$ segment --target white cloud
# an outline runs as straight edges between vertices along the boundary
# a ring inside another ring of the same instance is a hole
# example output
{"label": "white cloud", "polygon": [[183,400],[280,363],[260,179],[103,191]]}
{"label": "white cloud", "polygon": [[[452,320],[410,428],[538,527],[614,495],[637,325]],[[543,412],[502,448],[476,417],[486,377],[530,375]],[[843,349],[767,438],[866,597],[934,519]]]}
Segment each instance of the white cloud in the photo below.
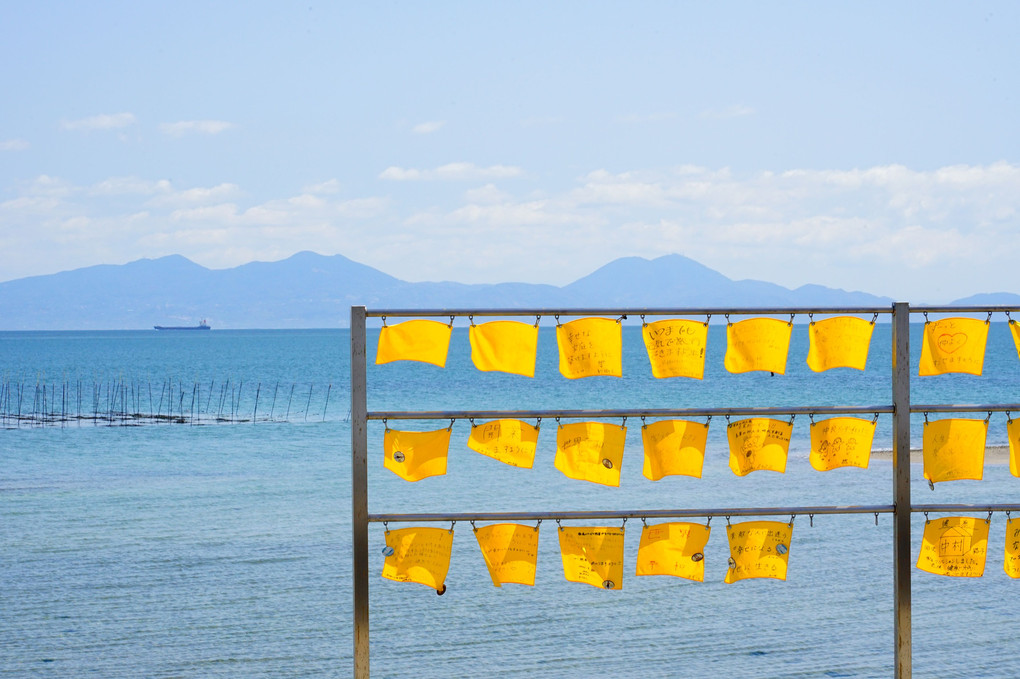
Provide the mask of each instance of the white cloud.
{"label": "white cloud", "polygon": [[457,162],[440,166],[434,169],[426,169],[402,168],[394,166],[388,167],[379,175],[380,179],[400,181],[440,180],[455,181],[466,181],[484,179],[509,178],[521,177],[524,173],[521,167],[501,165],[495,165],[487,167],[479,167],[472,163],[462,162]]}
{"label": "white cloud", "polygon": [[216,120],[193,120],[191,121],[182,121],[171,123],[164,123],[160,124],[159,128],[162,133],[170,136],[179,137],[189,134],[197,134],[214,135],[225,131],[233,127],[233,124],[229,122]]}
{"label": "white cloud", "polygon": [[635,123],[633,124],[662,122],[676,118],[676,114],[668,112],[655,112],[648,114],[631,114],[617,117],[617,122],[626,123]]}
{"label": "white cloud", "polygon": [[412,132],[419,134],[430,134],[436,132],[445,125],[445,121],[428,121],[417,124],[412,127]]}
{"label": "white cloud", "polygon": [[184,190],[175,190],[154,196],[147,204],[148,206],[161,207],[182,207],[221,202],[241,195],[240,187],[231,183],[224,183],[211,187],[196,187]]}
{"label": "white cloud", "polygon": [[701,118],[720,120],[726,120],[754,115],[755,111],[752,107],[740,104],[736,104],[721,108],[713,109],[707,109],[701,113]]}
{"label": "white cloud", "polygon": [[12,139],[8,140],[0,141],[0,151],[20,151],[27,150],[30,145],[26,140],[20,139]]}
{"label": "white cloud", "polygon": [[320,183],[307,186],[301,189],[302,193],[319,194],[336,194],[340,192],[341,188],[340,182],[335,178]]}
{"label": "white cloud", "polygon": [[136,118],[132,113],[126,113],[108,114],[103,114],[73,121],[64,121],[61,126],[66,130],[103,130],[124,128],[135,124]]}

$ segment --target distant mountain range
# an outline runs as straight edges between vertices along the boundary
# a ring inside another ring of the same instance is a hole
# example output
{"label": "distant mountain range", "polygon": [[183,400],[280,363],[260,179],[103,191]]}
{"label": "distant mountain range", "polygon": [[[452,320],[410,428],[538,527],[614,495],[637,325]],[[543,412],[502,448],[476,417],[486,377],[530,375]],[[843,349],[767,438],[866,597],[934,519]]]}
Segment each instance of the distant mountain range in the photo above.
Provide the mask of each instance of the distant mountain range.
{"label": "distant mountain range", "polygon": [[[0,330],[151,329],[153,325],[193,325],[206,318],[214,329],[263,328],[334,328],[348,325],[350,306],[362,304],[370,308],[539,307],[686,307],[867,306],[891,304],[891,298],[812,285],[791,289],[763,281],[733,280],[682,255],[668,255],[651,260],[638,257],[623,257],[566,286],[517,283],[465,284],[450,282],[409,283],[342,256],[302,252],[278,262],[253,262],[230,269],[210,270],[178,255],[136,261],[122,265],[102,265],[0,283]],[[1020,294],[999,293],[970,297],[952,304],[1020,304]]]}

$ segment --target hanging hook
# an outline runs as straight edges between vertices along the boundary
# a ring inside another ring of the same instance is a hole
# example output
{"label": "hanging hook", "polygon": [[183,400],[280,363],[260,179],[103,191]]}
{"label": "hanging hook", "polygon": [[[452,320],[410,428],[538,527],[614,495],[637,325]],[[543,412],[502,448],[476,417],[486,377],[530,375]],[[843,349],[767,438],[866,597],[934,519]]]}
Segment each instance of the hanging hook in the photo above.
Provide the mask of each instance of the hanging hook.
{"label": "hanging hook", "polygon": [[727,528],[731,526],[730,519],[731,517],[728,515],[726,515],[725,518],[727,524]]}
{"label": "hanging hook", "polygon": [[880,513],[876,512],[874,513],[875,521],[875,526],[878,526],[879,514]]}
{"label": "hanging hook", "polygon": [[450,318],[449,327],[453,328],[455,317],[454,315],[450,315]]}
{"label": "hanging hook", "polygon": [[534,529],[537,533],[542,522],[542,519],[538,519]]}
{"label": "hanging hook", "polygon": [[389,532],[388,525],[388,521],[383,521],[384,531],[388,533]]}
{"label": "hanging hook", "polygon": [[1010,424],[1012,423],[1012,420],[1010,411],[1005,411],[1005,412],[1007,419],[1007,423]]}
{"label": "hanging hook", "polygon": [[452,534],[454,531],[454,527],[456,523],[456,522],[454,519],[452,522],[451,520],[451,525],[449,529],[449,532]]}
{"label": "hanging hook", "polygon": [[923,314],[925,320],[925,324],[929,324],[928,313],[926,310]]}
{"label": "hanging hook", "polygon": [[809,323],[810,325],[814,325],[813,314],[813,312],[809,312],[808,315],[809,319]]}
{"label": "hanging hook", "polygon": [[384,327],[388,326],[386,322],[387,318],[386,316],[382,316],[381,318],[383,326]]}
{"label": "hanging hook", "polygon": [[474,520],[470,520],[470,524],[472,528],[473,531],[477,532],[477,530],[476,525]]}
{"label": "hanging hook", "polygon": [[453,418],[450,419],[450,423],[447,429],[452,431],[453,426],[455,422],[455,419]]}
{"label": "hanging hook", "polygon": [[928,418],[928,413],[926,410],[923,414],[924,418],[924,423],[927,424],[929,423]]}
{"label": "hanging hook", "polygon": [[815,424],[814,417],[814,413],[809,413],[809,419],[811,426],[814,426]]}
{"label": "hanging hook", "polygon": [[729,414],[727,414],[726,413],[725,418],[728,426],[730,423],[731,419]]}
{"label": "hanging hook", "polygon": [[538,417],[535,425],[536,429],[540,429],[542,418],[540,417]]}
{"label": "hanging hook", "polygon": [[641,517],[641,520],[644,527],[647,528],[647,524],[646,517]]}
{"label": "hanging hook", "polygon": [[790,315],[790,319],[788,323],[788,325],[792,326],[795,317],[795,313],[791,313]]}
{"label": "hanging hook", "polygon": [[560,322],[560,315],[558,314],[554,314],[554,318],[557,326],[561,325]]}
{"label": "hanging hook", "polygon": [[645,319],[645,314],[640,314],[640,317],[643,328],[646,324]]}
{"label": "hanging hook", "polygon": [[797,514],[791,514],[790,520],[788,525],[792,528],[793,526],[796,515]]}
{"label": "hanging hook", "polygon": [[475,421],[473,417],[469,417],[469,422],[472,428],[475,427]]}
{"label": "hanging hook", "polygon": [[704,323],[705,328],[706,327],[708,326],[712,315],[710,314],[706,314],[706,319]]}
{"label": "hanging hook", "polygon": [[555,417],[555,421],[557,424],[557,426],[562,426],[560,421],[560,417],[556,416],[558,417]]}
{"label": "hanging hook", "polygon": [[625,529],[625,526],[627,521],[627,517],[622,517],[622,520],[621,529]]}
{"label": "hanging hook", "polygon": [[535,319],[535,323],[534,325],[536,328],[539,327],[541,317],[540,315],[536,315]]}
{"label": "hanging hook", "polygon": [[990,310],[987,314],[986,321],[986,325],[990,323],[990,320],[992,316],[992,312]]}
{"label": "hanging hook", "polygon": [[710,528],[710,524],[713,517],[710,515],[709,514],[706,518],[706,528]]}
{"label": "hanging hook", "polygon": [[809,527],[813,528],[813,514],[809,514]]}
{"label": "hanging hook", "polygon": [[469,317],[469,322],[471,326],[474,326],[474,316],[471,314],[469,314],[468,319]]}
{"label": "hanging hook", "polygon": [[388,431],[389,431],[388,422],[387,418],[383,418],[382,422],[383,422],[385,430]]}
{"label": "hanging hook", "polygon": [[642,423],[642,428],[646,427],[646,418],[643,414],[640,418]]}
{"label": "hanging hook", "polygon": [[730,315],[727,313],[723,315],[727,323],[728,325],[730,321],[729,322]]}
{"label": "hanging hook", "polygon": [[1010,520],[1011,511],[1010,510],[1006,510],[1005,513],[1008,521],[1009,520]]}
{"label": "hanging hook", "polygon": [[986,424],[990,421],[992,415],[992,411],[988,411],[987,414],[987,416],[985,420]]}
{"label": "hanging hook", "polygon": [[618,324],[623,322],[621,321],[623,320],[627,320],[627,318],[628,318],[626,314],[623,314],[617,319],[616,320]]}
{"label": "hanging hook", "polygon": [[876,412],[874,415],[872,422],[873,425],[876,424],[879,418],[879,413]]}
{"label": "hanging hook", "polygon": [[924,513],[925,520],[926,526],[929,522],[930,524],[928,513],[926,510]]}
{"label": "hanging hook", "polygon": [[790,417],[789,424],[792,426],[795,420],[796,414],[791,414]]}
{"label": "hanging hook", "polygon": [[991,511],[989,511],[987,516],[986,519],[986,524],[990,524],[993,512]]}
{"label": "hanging hook", "polygon": [[871,321],[871,325],[875,325],[876,322],[879,315],[878,312],[875,312]]}
{"label": "hanging hook", "polygon": [[621,429],[625,429],[626,427],[626,423],[628,418],[625,415],[622,419]]}
{"label": "hanging hook", "polygon": [[707,428],[708,428],[713,416],[712,415],[708,415],[706,419],[705,426]]}
{"label": "hanging hook", "polygon": [[560,530],[563,530],[560,517],[555,519],[557,525]]}

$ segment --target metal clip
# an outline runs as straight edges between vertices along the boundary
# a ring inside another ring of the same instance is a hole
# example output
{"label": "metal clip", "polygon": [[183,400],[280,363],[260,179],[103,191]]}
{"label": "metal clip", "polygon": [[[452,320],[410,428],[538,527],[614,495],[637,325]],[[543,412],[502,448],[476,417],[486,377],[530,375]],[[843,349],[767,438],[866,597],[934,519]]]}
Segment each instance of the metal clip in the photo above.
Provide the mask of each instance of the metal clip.
{"label": "metal clip", "polygon": [[536,426],[535,424],[536,429],[540,429],[542,418],[540,417],[538,417],[536,421]]}
{"label": "metal clip", "polygon": [[794,524],[794,521],[796,516],[795,514],[791,514],[790,520],[788,525],[792,528]]}
{"label": "metal clip", "polygon": [[729,320],[730,316],[727,312],[725,315],[724,313],[724,317],[728,325],[730,322]]}
{"label": "metal clip", "polygon": [[935,489],[933,480],[929,479],[928,482],[929,488],[932,492]]}
{"label": "metal clip", "polygon": [[477,529],[474,520],[470,520],[470,524],[472,528],[473,531],[477,532]]}
{"label": "metal clip", "polygon": [[790,321],[789,319],[788,325],[792,326],[796,314],[792,313],[790,315]]}
{"label": "metal clip", "polygon": [[925,411],[923,414],[924,419],[924,423],[927,424],[929,423],[928,416],[928,412]]}
{"label": "metal clip", "polygon": [[621,429],[625,429],[626,427],[627,418],[625,415],[622,419]]}
{"label": "metal clip", "polygon": [[796,414],[791,414],[789,422],[790,425],[792,426],[795,420]]}
{"label": "metal clip", "polygon": [[813,514],[809,514],[809,527],[813,528]]}
{"label": "metal clip", "polygon": [[874,513],[875,521],[875,526],[878,526],[879,514],[880,513],[876,512]]}
{"label": "metal clip", "polygon": [[453,426],[455,422],[455,418],[451,418],[450,421],[450,423],[448,427],[448,430],[452,431]]}
{"label": "metal clip", "polygon": [[[469,314],[468,319],[469,317],[469,322],[472,327],[475,325],[474,322],[474,316]],[[452,319],[451,322],[452,324]]]}
{"label": "metal clip", "polygon": [[644,314],[640,314],[641,323],[643,328],[646,324],[647,325],[645,321],[645,316]]}
{"label": "metal clip", "polygon": [[542,522],[542,519],[538,519],[536,525],[534,529],[536,532],[538,531],[540,526]]}
{"label": "metal clip", "polygon": [[452,522],[451,520],[451,525],[449,529],[449,532],[452,534],[454,531],[454,527],[456,523],[456,522],[454,519]]}
{"label": "metal clip", "polygon": [[992,415],[992,411],[988,411],[987,414],[987,416],[985,420],[986,424],[990,421]]}
{"label": "metal clip", "polygon": [[872,422],[873,425],[876,424],[879,418],[879,413],[876,412],[874,415]]}
{"label": "metal clip", "polygon": [[813,317],[813,313],[811,312],[808,313],[809,319],[809,323],[810,325],[814,325]]}
{"label": "metal clip", "polygon": [[706,518],[706,528],[710,528],[710,524],[713,517],[710,515],[709,514]]}
{"label": "metal clip", "polygon": [[926,311],[924,312],[922,312],[925,320],[925,324],[928,324],[929,322],[928,316],[928,312]]}
{"label": "metal clip", "polygon": [[730,415],[726,413],[725,418],[728,426],[730,424],[731,420]]}
{"label": "metal clip", "polygon": [[814,417],[814,413],[809,413],[809,418],[811,426],[814,426],[815,424]]}
{"label": "metal clip", "polygon": [[559,530],[563,530],[562,524],[561,523],[561,519],[557,518],[558,519],[555,519],[557,525],[559,529]]}
{"label": "metal clip", "polygon": [[706,319],[704,323],[704,325],[706,328],[709,324],[711,318],[711,314],[706,314]]}
{"label": "metal clip", "polygon": [[475,427],[475,422],[473,417],[469,417],[469,422],[472,427]]}
{"label": "metal clip", "polygon": [[646,418],[643,414],[640,418],[642,423],[642,428],[646,427]]}
{"label": "metal clip", "polygon": [[455,318],[454,315],[450,315],[450,318],[449,327],[453,328]]}
{"label": "metal clip", "polygon": [[558,314],[554,314],[554,318],[556,322],[557,326],[561,325],[559,321],[560,317],[560,315]]}
{"label": "metal clip", "polygon": [[730,520],[730,516],[726,514],[725,519],[727,524],[727,528],[731,526]]}
{"label": "metal clip", "polygon": [[986,321],[986,325],[990,323],[990,320],[992,316],[992,312],[990,310],[987,314]]}
{"label": "metal clip", "polygon": [[617,319],[616,320],[618,324],[623,322],[621,321],[623,320],[627,320],[627,318],[628,318],[626,314],[623,314]]}
{"label": "metal clip", "polygon": [[387,327],[387,323],[386,322],[387,318],[386,316],[382,316],[381,318],[383,326],[383,327]]}
{"label": "metal clip", "polygon": [[536,315],[536,317],[534,327],[539,327],[541,317],[540,315]]}
{"label": "metal clip", "polygon": [[556,416],[558,417],[555,417],[555,421],[557,424],[557,426],[562,426],[560,421],[560,417]]}
{"label": "metal clip", "polygon": [[387,418],[383,418],[382,421],[384,425],[385,430],[388,431],[389,431],[388,422]]}
{"label": "metal clip", "polygon": [[925,522],[926,525],[931,522],[929,520],[928,511],[924,512]]}
{"label": "metal clip", "polygon": [[383,521],[384,532],[388,533],[389,531],[388,527],[388,523],[387,521]]}
{"label": "metal clip", "polygon": [[706,419],[705,426],[707,428],[708,428],[713,416],[712,415],[708,415]]}
{"label": "metal clip", "polygon": [[643,526],[647,528],[647,524],[646,517],[641,517],[641,519]]}
{"label": "metal clip", "polygon": [[627,521],[627,517],[622,517],[622,520],[621,529],[625,529],[625,526]]}

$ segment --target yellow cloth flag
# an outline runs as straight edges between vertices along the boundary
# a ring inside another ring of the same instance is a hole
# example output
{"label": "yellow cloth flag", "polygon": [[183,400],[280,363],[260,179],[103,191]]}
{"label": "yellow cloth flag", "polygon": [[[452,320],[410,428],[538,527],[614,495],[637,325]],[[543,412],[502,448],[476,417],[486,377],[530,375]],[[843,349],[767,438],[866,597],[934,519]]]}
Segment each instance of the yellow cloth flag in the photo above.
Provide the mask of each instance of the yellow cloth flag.
{"label": "yellow cloth flag", "polygon": [[947,517],[925,522],[923,540],[917,563],[917,569],[936,574],[959,577],[981,577],[984,571],[989,530],[989,522],[984,519],[969,517]]}
{"label": "yellow cloth flag", "polygon": [[559,365],[561,374],[565,377],[572,379],[594,376],[622,376],[622,332],[620,322],[614,319],[594,317],[579,319],[557,326],[557,340],[559,351]]}
{"label": "yellow cloth flag", "polygon": [[383,578],[400,582],[413,582],[425,585],[442,593],[446,590],[445,581],[449,568],[454,530],[450,529],[423,527],[416,527],[387,531],[385,537],[387,549],[383,551],[386,555],[382,574]]}
{"label": "yellow cloth flag", "polygon": [[684,522],[672,522],[643,527],[638,551],[636,571],[636,576],[661,575],[668,575],[700,582],[704,582],[704,550],[712,530],[706,525]]}
{"label": "yellow cloth flag", "polygon": [[1009,321],[1009,325],[1014,342],[1016,348],[1018,353],[1018,357],[1020,357],[1020,323],[1012,319]]}
{"label": "yellow cloth flag", "polygon": [[819,372],[839,367],[848,367],[865,371],[874,326],[874,322],[855,317],[842,316],[824,319],[816,322],[812,321],[809,326],[809,350],[806,362],[812,371]]}
{"label": "yellow cloth flag", "polygon": [[383,364],[403,360],[423,362],[445,367],[452,329],[451,325],[431,320],[412,320],[390,326],[381,327],[377,349],[376,364]]}
{"label": "yellow cloth flag", "polygon": [[598,422],[581,422],[558,426],[557,435],[557,449],[554,466],[569,478],[588,481],[603,485],[619,487],[619,483],[626,435],[626,427],[618,425]]}
{"label": "yellow cloth flag", "polygon": [[978,480],[982,479],[985,453],[985,444],[988,424],[986,420],[965,419],[956,418],[925,422],[923,433],[923,477],[934,483],[954,480],[969,479]]}
{"label": "yellow cloth flag", "polygon": [[767,371],[784,375],[792,329],[792,322],[768,318],[752,318],[727,325],[727,349],[724,361],[725,369],[731,373],[741,373],[753,371]]}
{"label": "yellow cloth flag", "polygon": [[732,583],[740,580],[758,578],[767,578],[786,580],[789,554],[792,538],[792,524],[775,521],[751,521],[726,526],[730,550],[729,565],[725,579],[725,583]]}
{"label": "yellow cloth flag", "polygon": [[643,475],[647,478],[656,482],[665,476],[680,475],[701,478],[708,430],[708,424],[683,420],[663,420],[646,425],[641,428],[644,453]]}
{"label": "yellow cloth flag", "polygon": [[1004,569],[1007,575],[1012,578],[1020,578],[1020,518],[1014,519],[1012,518],[1007,521],[1005,540],[1005,552]]}
{"label": "yellow cloth flag", "polygon": [[1020,477],[1020,421],[1016,421],[1009,419],[1007,426],[1007,435],[1009,443],[1010,459],[1010,468],[1011,474],[1015,477]]}
{"label": "yellow cloth flag", "polygon": [[474,532],[494,586],[499,587],[504,583],[513,583],[534,586],[537,561],[539,532],[537,527],[511,523],[490,525],[477,528]]}
{"label": "yellow cloth flag", "polygon": [[981,375],[982,371],[989,323],[983,320],[967,318],[949,318],[925,323],[919,371],[919,376],[926,376],[950,373],[964,373]]}
{"label": "yellow cloth flag", "polygon": [[470,434],[467,444],[470,449],[514,467],[532,468],[536,451],[539,428],[515,419],[501,419],[478,425],[472,425]]}
{"label": "yellow cloth flag", "polygon": [[759,417],[740,420],[731,423],[726,427],[730,453],[729,466],[737,476],[744,476],[754,471],[765,470],[784,473],[787,461],[789,446],[792,433],[792,423],[775,419]]}
{"label": "yellow cloth flag", "polygon": [[842,467],[851,467],[868,468],[872,444],[876,425],[874,421],[851,417],[834,417],[811,423],[811,449],[809,460],[813,468],[819,471],[826,471]]}
{"label": "yellow cloth flag", "polygon": [[512,321],[493,321],[468,327],[472,361],[477,369],[483,371],[497,371],[533,377],[537,353],[538,325]]}
{"label": "yellow cloth flag", "polygon": [[451,432],[449,428],[423,432],[393,430],[387,429],[384,435],[384,467],[407,481],[416,481],[429,477],[447,474],[447,459]]}
{"label": "yellow cloth flag", "polygon": [[624,529],[608,527],[560,527],[558,533],[565,578],[569,581],[587,584],[597,587],[612,590],[622,590],[624,547]]}
{"label": "yellow cloth flag", "polygon": [[703,379],[708,323],[682,319],[669,319],[643,325],[642,332],[645,345],[651,365],[653,376],[657,378],[682,377]]}

